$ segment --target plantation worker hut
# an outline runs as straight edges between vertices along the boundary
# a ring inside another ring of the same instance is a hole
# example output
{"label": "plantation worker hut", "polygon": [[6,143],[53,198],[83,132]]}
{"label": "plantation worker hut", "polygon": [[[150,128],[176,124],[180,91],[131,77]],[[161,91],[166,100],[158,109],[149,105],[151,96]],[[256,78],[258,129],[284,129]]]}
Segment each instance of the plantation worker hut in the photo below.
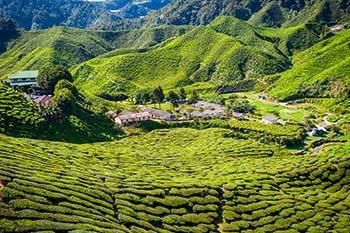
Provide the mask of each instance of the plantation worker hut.
{"label": "plantation worker hut", "polygon": [[277,125],[275,124],[280,124],[280,122],[278,118],[273,116],[264,116],[261,121],[262,123],[267,124],[272,124]]}
{"label": "plantation worker hut", "polygon": [[39,71],[35,70],[30,70],[26,71],[20,71],[14,74],[10,75],[7,81],[11,87],[19,87],[30,86],[34,87],[37,86],[37,77],[39,73]]}

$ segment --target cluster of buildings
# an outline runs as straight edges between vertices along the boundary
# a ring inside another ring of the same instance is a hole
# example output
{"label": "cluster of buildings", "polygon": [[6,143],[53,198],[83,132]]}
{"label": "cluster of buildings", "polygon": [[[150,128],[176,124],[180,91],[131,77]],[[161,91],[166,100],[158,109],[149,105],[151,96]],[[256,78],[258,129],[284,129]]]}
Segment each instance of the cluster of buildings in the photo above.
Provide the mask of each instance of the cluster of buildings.
{"label": "cluster of buildings", "polygon": [[198,102],[191,105],[192,108],[200,109],[204,111],[202,111],[196,110],[191,112],[188,114],[191,119],[206,118],[220,118],[226,115],[226,111],[224,106],[217,104],[210,103],[202,101],[198,101]]}
{"label": "cluster of buildings", "polygon": [[177,120],[177,117],[169,112],[157,109],[149,108],[143,108],[137,112],[125,111],[122,112],[118,114],[112,111],[108,112],[108,117],[110,118],[117,123],[117,124],[122,126],[129,125],[137,123],[148,120],[172,121]]}
{"label": "cluster of buildings", "polygon": [[50,104],[52,97],[51,95],[46,95],[41,92],[38,88],[37,79],[39,72],[38,70],[28,70],[26,71],[20,71],[14,74],[10,75],[7,81],[7,82],[11,87],[15,89],[24,88],[32,88],[32,94],[24,94],[25,97],[30,100],[34,103],[46,107]]}

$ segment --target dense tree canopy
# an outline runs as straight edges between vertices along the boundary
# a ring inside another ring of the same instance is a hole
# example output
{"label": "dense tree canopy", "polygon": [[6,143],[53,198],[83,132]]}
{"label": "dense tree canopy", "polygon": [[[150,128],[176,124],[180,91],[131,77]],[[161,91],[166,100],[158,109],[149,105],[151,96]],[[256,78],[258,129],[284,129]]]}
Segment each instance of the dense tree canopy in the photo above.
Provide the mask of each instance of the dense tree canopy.
{"label": "dense tree canopy", "polygon": [[179,97],[174,91],[170,91],[168,94],[166,99],[174,106],[176,106],[178,103],[180,98]]}
{"label": "dense tree canopy", "polygon": [[51,65],[45,67],[41,70],[40,71],[37,79],[39,87],[51,94],[54,92],[56,84],[61,80],[67,80],[71,82],[73,82],[73,80],[72,76],[68,70],[65,67],[57,65]]}
{"label": "dense tree canopy", "polygon": [[151,99],[153,103],[162,103],[164,101],[165,97],[164,93],[163,92],[163,88],[162,90],[161,86],[159,86],[153,90],[151,94]]}
{"label": "dense tree canopy", "polygon": [[5,19],[0,19],[0,53],[6,50],[6,42],[7,42],[11,39],[16,37],[18,34],[15,23],[13,20]]}

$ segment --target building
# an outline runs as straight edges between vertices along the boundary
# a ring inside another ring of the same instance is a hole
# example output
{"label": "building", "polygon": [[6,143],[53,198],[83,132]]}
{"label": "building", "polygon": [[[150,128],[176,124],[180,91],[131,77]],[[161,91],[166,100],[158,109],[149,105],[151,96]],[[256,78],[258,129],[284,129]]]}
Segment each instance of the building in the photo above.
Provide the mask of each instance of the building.
{"label": "building", "polygon": [[267,124],[273,124],[277,125],[275,124],[280,124],[280,120],[276,117],[272,116],[264,116],[261,121],[262,123]]}
{"label": "building", "polygon": [[344,25],[335,25],[331,27],[330,26],[330,31],[334,33],[336,33],[344,29]]}
{"label": "building", "polygon": [[123,126],[128,125],[129,125],[141,122],[142,121],[149,120],[150,118],[150,114],[145,112],[138,112],[136,113],[132,113],[119,115],[113,120],[118,124]]}
{"label": "building", "polygon": [[30,86],[34,87],[37,86],[37,77],[39,73],[37,70],[29,70],[27,71],[20,71],[14,74],[10,75],[7,81],[11,87],[19,87]]}
{"label": "building", "polygon": [[149,108],[144,108],[140,110],[140,112],[145,113],[149,113],[149,114],[152,120],[153,119],[165,121],[172,121],[177,119],[176,116],[166,111],[161,110],[157,109]]}
{"label": "building", "polygon": [[202,101],[198,101],[198,102],[191,105],[191,107],[196,108],[200,108],[210,110],[223,110],[224,112],[225,108],[225,107],[221,105],[217,104],[210,103]]}
{"label": "building", "polygon": [[247,119],[247,115],[243,113],[236,112],[232,112],[232,117],[240,120],[246,120]]}
{"label": "building", "polygon": [[51,95],[34,95],[24,94],[25,97],[30,100],[34,103],[46,107],[51,103],[52,97]]}

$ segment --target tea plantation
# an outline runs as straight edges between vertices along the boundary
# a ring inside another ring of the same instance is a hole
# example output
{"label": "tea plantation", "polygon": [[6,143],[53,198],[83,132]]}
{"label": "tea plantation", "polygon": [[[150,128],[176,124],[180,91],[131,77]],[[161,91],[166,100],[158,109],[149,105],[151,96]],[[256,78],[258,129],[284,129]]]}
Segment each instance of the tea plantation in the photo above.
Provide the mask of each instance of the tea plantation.
{"label": "tea plantation", "polygon": [[348,232],[350,225],[350,195],[349,190],[350,144],[331,144],[304,156],[297,156],[275,144],[266,144],[253,140],[242,140],[226,136],[232,130],[215,128],[201,130],[185,128],[155,130],[143,135],[137,135],[111,142],[87,144],[70,144],[0,136],[0,180],[4,187],[0,189],[0,232],[331,232]]}

